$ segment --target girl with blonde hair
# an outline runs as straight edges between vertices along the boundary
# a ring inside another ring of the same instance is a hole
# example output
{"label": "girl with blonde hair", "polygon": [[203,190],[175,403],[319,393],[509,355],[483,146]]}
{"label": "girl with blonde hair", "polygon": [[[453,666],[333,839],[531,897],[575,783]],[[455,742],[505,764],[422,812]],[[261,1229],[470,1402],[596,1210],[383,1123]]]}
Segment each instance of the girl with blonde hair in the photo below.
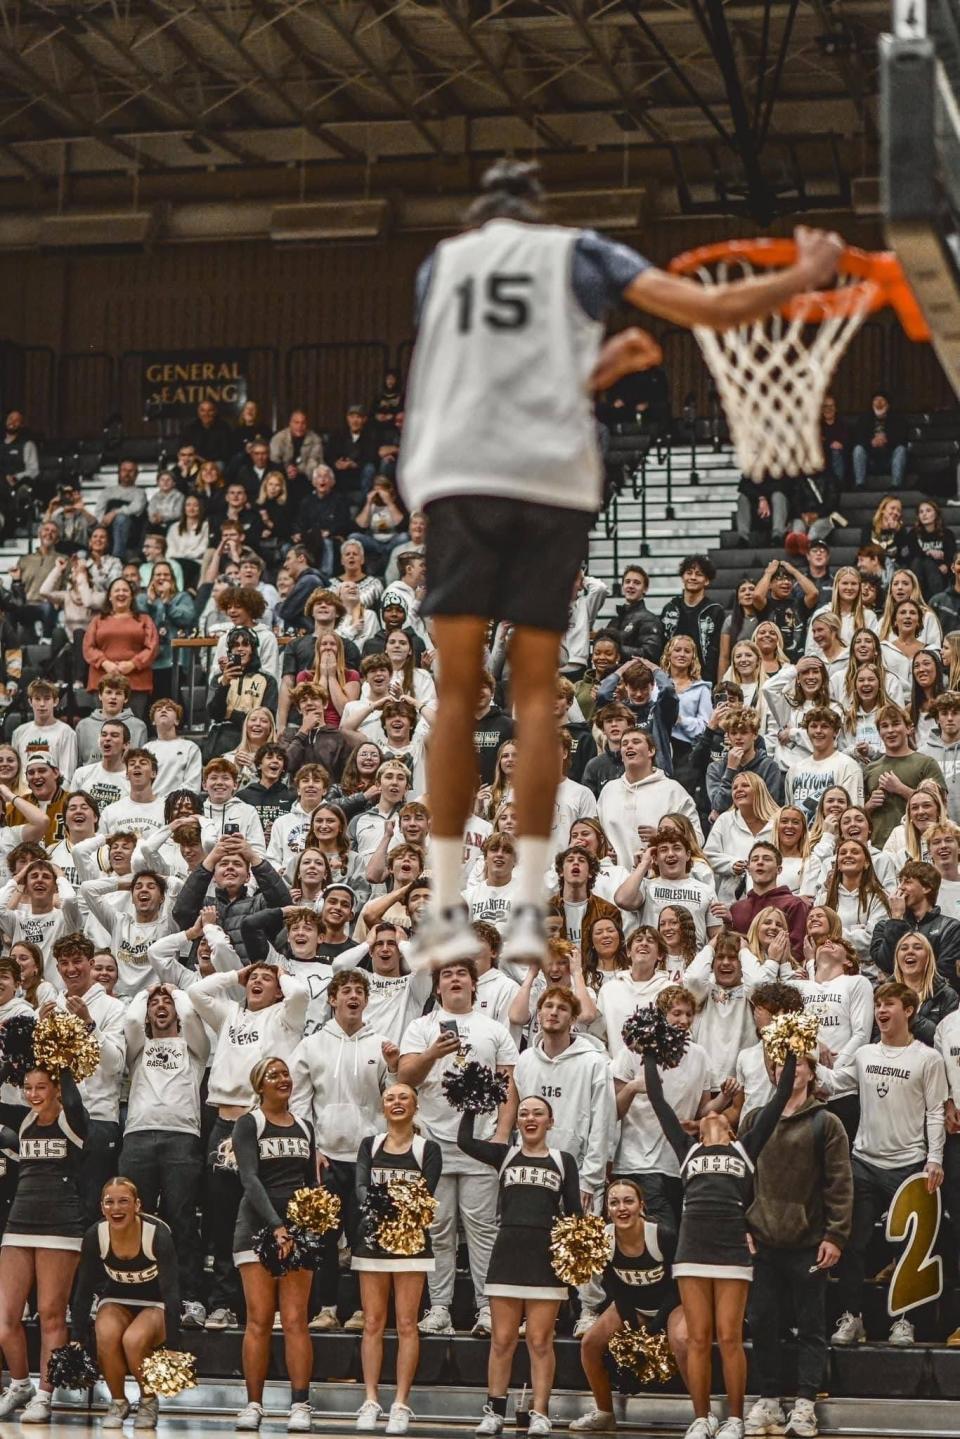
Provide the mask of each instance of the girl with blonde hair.
{"label": "girl with blonde hair", "polygon": [[735,776],[731,788],[732,806],[718,817],[705,843],[704,852],[717,880],[718,896],[723,903],[730,904],[737,896],[738,887],[746,871],[749,851],[759,838],[773,842],[773,825],[779,813],[779,808],[762,779],[754,773],[740,772]]}
{"label": "girl with blonde hair", "polygon": [[894,952],[893,979],[911,989],[917,997],[918,1006],[911,1021],[912,1037],[929,1046],[934,1046],[937,1027],[946,1016],[960,1007],[960,995],[938,971],[935,956],[929,940],[921,933],[914,931],[902,936]]}

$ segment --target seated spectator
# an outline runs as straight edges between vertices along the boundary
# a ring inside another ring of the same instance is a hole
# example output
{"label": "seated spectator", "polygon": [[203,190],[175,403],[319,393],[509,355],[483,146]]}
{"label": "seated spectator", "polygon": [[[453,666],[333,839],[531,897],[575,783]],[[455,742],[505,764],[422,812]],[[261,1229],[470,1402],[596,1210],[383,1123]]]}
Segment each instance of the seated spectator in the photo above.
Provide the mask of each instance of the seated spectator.
{"label": "seated spectator", "polygon": [[83,499],[81,486],[73,481],[67,481],[60,485],[58,493],[48,502],[43,518],[57,524],[61,535],[59,549],[68,554],[87,547],[90,533],[97,520],[95,512],[87,507]]}
{"label": "seated spectator", "polygon": [[197,406],[196,419],[186,426],[180,438],[180,446],[191,446],[199,457],[225,465],[236,452],[236,440],[232,428],[218,413],[217,405],[212,400],[203,400]]}
{"label": "seated spectator", "polygon": [[169,527],[166,533],[168,557],[180,561],[189,588],[195,588],[199,578],[201,564],[210,547],[209,525],[205,517],[205,507],[200,497],[194,494],[187,494],[184,498],[183,510],[179,519]]}
{"label": "seated spectator", "polygon": [[174,474],[169,470],[160,470],[157,475],[156,487],[147,492],[147,512],[148,532],[165,535],[170,527],[179,520],[183,512],[184,494],[177,489]]}
{"label": "seated spectator", "polygon": [[783,483],[768,476],[757,479],[743,475],[739,483],[736,524],[739,543],[744,546],[766,543],[782,544],[787,529],[788,505]]}
{"label": "seated spectator", "polygon": [[226,484],[222,493],[222,504],[215,505],[212,515],[212,526],[215,539],[222,530],[224,525],[228,523],[240,529],[240,548],[260,548],[260,520],[258,510],[249,502],[246,490],[239,482],[234,481]]}
{"label": "seated spectator", "polygon": [[642,657],[658,663],[665,641],[663,626],[659,618],[647,609],[644,599],[649,587],[649,576],[641,565],[628,565],[623,572],[619,590],[625,602],[617,607],[615,622],[608,627],[618,635],[621,654],[624,658]]}
{"label": "seated spectator", "polygon": [[960,972],[957,967],[960,956],[960,922],[944,915],[938,904],[941,876],[935,867],[922,861],[908,861],[900,871],[898,890],[888,900],[889,915],[876,924],[870,946],[870,960],[882,974],[892,975],[898,943],[907,933],[918,932],[930,943],[938,971],[949,984],[955,982]]}
{"label": "seated spectator", "polygon": [[870,411],[859,419],[854,428],[852,457],[855,485],[858,489],[865,487],[868,473],[890,477],[893,489],[902,489],[905,477],[908,455],[907,432],[906,423],[891,410],[889,397],[883,390],[876,390],[872,398]]}
{"label": "seated spectator", "polygon": [[349,536],[362,545],[373,573],[382,574],[391,553],[408,540],[405,511],[399,501],[393,483],[381,474],[375,478],[354,523],[357,529]]}
{"label": "seated spectator", "polygon": [[301,409],[295,409],[290,414],[287,426],[275,433],[270,442],[270,456],[272,464],[283,468],[294,499],[299,502],[305,491],[305,477],[312,475],[317,465],[324,463],[324,451],[321,437],[309,427],[308,415]]}
{"label": "seated spectator", "polygon": [[211,528],[222,527],[225,505],[225,483],[223,471],[219,462],[212,460],[202,460],[192,483],[191,492],[202,500]]}
{"label": "seated spectator", "polygon": [[407,525],[408,539],[402,550],[394,550],[389,558],[384,575],[384,585],[392,585],[399,577],[399,562],[403,554],[411,552],[423,556],[426,552],[427,517],[423,511],[415,510],[410,512]]}
{"label": "seated spectator", "polygon": [[308,628],[307,602],[314,592],[325,585],[325,580],[316,568],[312,553],[303,544],[294,544],[285,557],[283,569],[292,581],[292,588],[274,609],[275,618],[282,624],[286,632],[295,634]]}
{"label": "seated spectator", "polygon": [[930,499],[919,502],[916,521],[909,535],[908,542],[913,558],[911,567],[918,578],[925,598],[929,600],[931,596],[940,592],[944,584],[951,577],[951,567],[957,550],[956,539],[952,530],[945,526],[939,505]]}
{"label": "seated spectator", "polygon": [[[251,502],[255,502],[262,489],[265,480],[272,467],[270,462],[269,441],[264,432],[258,432],[244,446],[243,451],[236,454],[230,463],[229,470],[230,480],[242,483]],[[281,477],[285,480],[285,475],[280,471]]]}
{"label": "seated spectator", "polygon": [[343,493],[339,490],[333,470],[327,464],[318,464],[311,474],[312,491],[298,507],[293,527],[293,537],[296,542],[305,544],[315,554],[324,573],[332,575],[337,551],[350,529],[351,521],[349,505]]}
{"label": "seated spectator", "polygon": [[[365,555],[363,547],[358,541],[347,539],[340,547],[341,574],[330,577],[329,588],[337,594],[343,584],[350,583],[356,586],[362,605],[374,613],[383,593],[383,582],[378,578],[365,572]],[[400,555],[395,554],[391,559],[391,566]]]}
{"label": "seated spectator", "polygon": [[139,541],[146,512],[147,491],[137,486],[138,466],[133,460],[120,459],[118,470],[117,485],[105,487],[99,498],[95,510],[98,521],[110,530],[113,555],[123,560],[131,549],[135,549]]}
{"label": "seated spectator", "polygon": [[846,479],[847,460],[850,443],[850,434],[847,426],[838,413],[835,398],[831,395],[826,395],[821,408],[821,441],[828,471],[841,489]]}
{"label": "seated spectator", "polygon": [[332,435],[328,459],[334,471],[341,490],[359,491],[365,496],[368,492],[376,474],[378,454],[377,438],[375,428],[369,424],[364,406],[357,402],[348,405],[345,416],[345,427]]}
{"label": "seated spectator", "polygon": [[960,551],[952,557],[948,578],[952,578],[952,583],[949,587],[941,589],[930,597],[930,607],[941,627],[944,634],[957,628],[960,623]]}

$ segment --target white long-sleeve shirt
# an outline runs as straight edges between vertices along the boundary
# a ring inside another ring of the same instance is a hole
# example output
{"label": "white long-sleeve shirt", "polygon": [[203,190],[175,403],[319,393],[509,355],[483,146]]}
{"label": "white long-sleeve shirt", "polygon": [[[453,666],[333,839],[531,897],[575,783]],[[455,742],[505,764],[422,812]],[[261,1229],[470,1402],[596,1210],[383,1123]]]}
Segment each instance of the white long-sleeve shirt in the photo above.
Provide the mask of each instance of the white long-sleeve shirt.
{"label": "white long-sleeve shirt", "polygon": [[829,1048],[835,1055],[834,1069],[835,1083],[831,1091],[832,1097],[856,1092],[856,1079],[853,1069],[853,1058],[861,1046],[869,1042],[874,1022],[873,987],[864,975],[842,974],[830,980],[798,979],[789,980],[802,993],[806,1010],[816,1011],[819,1018],[819,1042]]}
{"label": "white long-sleeve shirt", "polygon": [[78,762],[78,749],[75,729],[60,720],[54,720],[50,725],[40,726],[32,719],[14,729],[11,743],[19,755],[24,768],[31,756],[43,756],[51,759],[59,768],[65,788],[73,788],[72,781]]}
{"label": "white long-sleeve shirt", "polygon": [[660,992],[671,984],[670,976],[663,970],[658,970],[646,981],[635,981],[627,970],[617,974],[603,984],[597,999],[597,1008],[605,1027],[607,1048],[614,1061],[625,1048],[622,1037],[623,1024],[638,1008],[652,1006]]}
{"label": "white long-sleeve shirt", "polygon": [[773,820],[768,820],[756,834],[752,833],[738,811],[732,807],[720,815],[711,830],[704,845],[704,854],[714,873],[719,897],[727,905],[735,901],[740,875],[736,874],[733,867],[736,861],[747,862],[751,848],[760,841],[774,843]]}
{"label": "white long-sleeve shirt", "polygon": [[202,785],[202,758],[200,749],[194,742],[181,736],[171,740],[150,739],[143,747],[157,759],[158,772],[153,785],[154,793],[162,799],[176,789],[186,789],[199,793]]}
{"label": "white long-sleeve shirt", "polygon": [[[679,1177],[679,1163],[645,1092],[635,1095],[621,1122],[620,1137],[613,1163],[614,1173],[624,1175],[654,1172]],[[689,1043],[678,1066],[660,1071],[665,1098],[680,1120],[690,1120],[696,1117],[705,1092],[711,1089],[711,1066],[707,1053],[699,1043]],[[643,1075],[643,1057],[623,1048],[611,1067],[614,1080],[628,1082]]]}
{"label": "white long-sleeve shirt", "polygon": [[273,1055],[289,1060],[302,1038],[308,997],[305,988],[285,976],[280,979],[283,998],[280,1002],[255,1011],[228,996],[236,983],[233,973],[217,973],[200,980],[191,987],[190,998],[200,1018],[214,1030],[218,1038],[216,1054],[210,1070],[207,1102],[213,1106],[250,1107],[254,1098],[249,1079],[251,1069],[261,1058]]}
{"label": "white long-sleeve shirt", "polygon": [[[81,996],[96,1027],[96,1036],[101,1046],[100,1064],[94,1074],[78,1086],[90,1118],[108,1122],[118,1122],[120,1091],[125,1069],[126,1051],[124,1024],[126,1010],[122,1001],[109,995],[99,983],[95,983]],[[59,993],[56,1001],[59,1008],[66,1010],[66,994]]]}
{"label": "white long-sleeve shirt", "polygon": [[927,1163],[942,1164],[944,1143],[944,1105],[949,1092],[943,1058],[935,1050],[916,1039],[905,1046],[893,1048],[882,1043],[863,1045],[854,1058],[862,1113],[852,1152],[867,1163],[882,1169],[898,1168]]}
{"label": "white long-sleeve shirt", "polygon": [[205,1028],[188,997],[181,990],[173,990],[172,996],[180,1022],[180,1034],[167,1038],[147,1038],[145,1030],[148,993],[145,988],[133,997],[126,1014],[125,1033],[130,1086],[125,1134],[148,1129],[186,1133],[199,1136],[201,1116],[200,1087],[210,1047]]}
{"label": "white long-sleeve shirt", "polygon": [[131,996],[153,984],[153,973],[147,954],[150,945],[174,929],[167,903],[163,905],[156,919],[142,923],[134,913],[117,910],[107,902],[107,895],[116,888],[116,880],[109,878],[85,882],[81,886],[81,895],[93,916],[109,935],[109,946],[117,962],[118,978],[116,989],[117,996],[122,998]]}
{"label": "white long-sleeve shirt", "polygon": [[777,980],[779,967],[775,959],[761,963],[748,951],[741,947],[742,984],[726,990],[715,983],[712,969],[714,953],[709,944],[696,955],[684,972],[683,983],[692,993],[700,1006],[693,1022],[692,1036],[706,1051],[711,1065],[713,1089],[719,1089],[725,1079],[735,1074],[738,1056],[743,1049],[752,1046],[756,1040],[756,1029],[748,995],[757,984]]}
{"label": "white long-sleeve shirt", "polygon": [[329,1019],[322,1027],[303,1039],[295,1051],[290,1066],[294,1086],[291,1106],[295,1113],[313,1122],[318,1152],[332,1159],[354,1163],[361,1140],[385,1129],[380,1096],[392,1080],[382,1053],[384,1036],[365,1023],[353,1036],[346,1034],[335,1019]]}

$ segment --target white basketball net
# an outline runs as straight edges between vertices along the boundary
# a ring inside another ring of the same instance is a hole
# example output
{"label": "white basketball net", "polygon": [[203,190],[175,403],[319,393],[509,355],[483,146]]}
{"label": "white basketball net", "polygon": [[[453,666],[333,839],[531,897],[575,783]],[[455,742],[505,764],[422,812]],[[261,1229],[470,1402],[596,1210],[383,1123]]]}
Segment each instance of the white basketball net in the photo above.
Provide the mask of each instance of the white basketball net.
{"label": "white basketball net", "polygon": [[[868,313],[874,287],[867,283],[860,294],[851,289],[849,303],[838,312],[806,324],[803,313],[788,321],[779,313],[721,332],[697,326],[693,331],[716,382],[740,468],[747,477],[756,478],[817,474],[825,468],[820,435],[821,407],[837,363]],[[734,262],[720,261],[713,272],[703,269],[696,272],[704,284],[722,283],[754,272],[749,263],[738,257]]]}

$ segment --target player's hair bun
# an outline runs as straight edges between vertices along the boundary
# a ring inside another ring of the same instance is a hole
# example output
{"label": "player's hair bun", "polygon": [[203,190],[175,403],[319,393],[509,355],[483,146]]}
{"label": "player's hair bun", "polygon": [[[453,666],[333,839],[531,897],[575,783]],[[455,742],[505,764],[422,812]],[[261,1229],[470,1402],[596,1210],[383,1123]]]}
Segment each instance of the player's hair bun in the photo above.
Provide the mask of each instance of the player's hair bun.
{"label": "player's hair bun", "polygon": [[543,199],[543,189],[539,180],[539,165],[535,162],[524,162],[506,159],[501,159],[493,164],[483,175],[480,188],[484,194],[504,194],[538,203]]}
{"label": "player's hair bun", "polygon": [[501,218],[533,223],[541,221],[544,191],[539,179],[539,166],[535,163],[502,158],[489,167],[482,177],[479,194],[466,212],[467,227],[479,226],[492,219]]}

